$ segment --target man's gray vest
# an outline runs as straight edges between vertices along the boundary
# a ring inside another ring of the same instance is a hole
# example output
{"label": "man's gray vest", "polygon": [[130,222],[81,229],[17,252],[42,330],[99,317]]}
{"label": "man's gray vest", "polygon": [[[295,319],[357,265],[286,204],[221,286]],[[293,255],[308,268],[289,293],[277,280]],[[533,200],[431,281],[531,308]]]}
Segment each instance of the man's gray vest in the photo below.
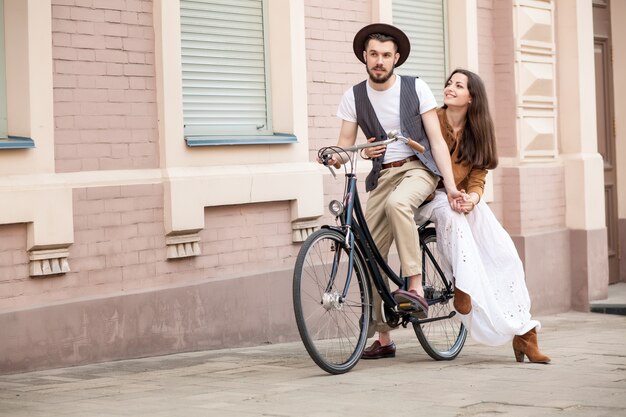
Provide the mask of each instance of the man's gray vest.
{"label": "man's gray vest", "polygon": [[[415,140],[426,148],[425,154],[415,153],[421,162],[433,173],[441,177],[440,173],[433,158],[430,148],[430,144],[423,126],[419,110],[419,100],[415,87],[415,77],[401,76],[400,116],[401,126],[401,135]],[[387,134],[382,127],[367,94],[366,80],[353,87],[357,119],[357,123],[367,138],[375,137],[377,142],[387,139]],[[370,191],[376,188],[382,166],[383,156],[372,160],[372,169],[366,179],[366,191]]]}

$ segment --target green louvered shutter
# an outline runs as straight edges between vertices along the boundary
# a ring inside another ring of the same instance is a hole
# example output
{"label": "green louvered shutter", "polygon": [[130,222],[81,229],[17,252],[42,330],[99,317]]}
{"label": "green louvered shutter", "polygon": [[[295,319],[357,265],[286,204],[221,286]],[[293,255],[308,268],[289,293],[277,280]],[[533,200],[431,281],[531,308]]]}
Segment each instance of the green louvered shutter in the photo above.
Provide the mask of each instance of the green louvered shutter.
{"label": "green louvered shutter", "polygon": [[446,69],[447,52],[445,22],[445,9],[444,0],[393,0],[392,6],[393,20],[394,25],[403,30],[411,40],[411,52],[407,61],[396,71],[400,74],[417,76],[423,79],[429,86],[433,92],[439,105],[443,105],[443,87],[446,77],[447,67]]}
{"label": "green louvered shutter", "polygon": [[269,108],[268,67],[266,63],[266,45],[263,0],[181,0],[181,31],[183,110],[186,136],[215,136],[232,135],[235,143],[238,136],[250,136],[266,134],[271,131]]}

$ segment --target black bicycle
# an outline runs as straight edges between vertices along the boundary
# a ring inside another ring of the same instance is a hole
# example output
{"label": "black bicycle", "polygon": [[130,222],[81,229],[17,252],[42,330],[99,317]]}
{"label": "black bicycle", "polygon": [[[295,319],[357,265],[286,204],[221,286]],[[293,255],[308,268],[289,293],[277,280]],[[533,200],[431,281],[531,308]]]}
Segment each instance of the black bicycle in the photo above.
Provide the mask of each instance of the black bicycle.
{"label": "black bicycle", "polygon": [[425,295],[429,305],[427,318],[419,318],[421,311],[396,302],[383,279],[385,275],[400,288],[406,288],[406,279],[393,271],[376,248],[366,223],[357,190],[356,154],[361,149],[400,140],[422,153],[421,145],[392,131],[385,141],[358,145],[343,149],[335,146],[319,149],[318,156],[327,167],[332,154],[345,154],[350,160],[345,165],[345,187],[342,201],[334,200],[329,204],[329,210],[337,218],[337,225],[325,225],[308,237],[299,251],[293,275],[293,303],[298,330],[308,353],[319,367],[332,374],[340,374],[351,370],[359,360],[365,347],[372,314],[372,284],[383,300],[381,317],[391,327],[412,325],[419,342],[428,355],[436,360],[451,360],[457,357],[465,343],[467,332],[464,326],[452,317],[457,313],[452,309],[453,281],[445,276],[437,261],[436,234],[429,222],[418,226],[423,268],[422,278]]}

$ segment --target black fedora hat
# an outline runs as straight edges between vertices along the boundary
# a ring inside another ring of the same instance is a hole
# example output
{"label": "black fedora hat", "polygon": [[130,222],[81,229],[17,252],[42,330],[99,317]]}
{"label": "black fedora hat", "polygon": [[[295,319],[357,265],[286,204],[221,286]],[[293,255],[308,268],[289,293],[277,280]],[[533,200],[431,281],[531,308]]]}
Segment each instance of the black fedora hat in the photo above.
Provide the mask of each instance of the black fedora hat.
{"label": "black fedora hat", "polygon": [[366,26],[359,30],[355,36],[353,42],[353,49],[356,56],[361,62],[365,63],[363,56],[363,52],[365,49],[365,43],[370,35],[378,33],[395,38],[397,47],[397,51],[400,55],[399,59],[395,66],[398,67],[404,63],[408,57],[411,49],[410,42],[408,38],[404,32],[396,27],[388,24],[380,23],[375,23]]}

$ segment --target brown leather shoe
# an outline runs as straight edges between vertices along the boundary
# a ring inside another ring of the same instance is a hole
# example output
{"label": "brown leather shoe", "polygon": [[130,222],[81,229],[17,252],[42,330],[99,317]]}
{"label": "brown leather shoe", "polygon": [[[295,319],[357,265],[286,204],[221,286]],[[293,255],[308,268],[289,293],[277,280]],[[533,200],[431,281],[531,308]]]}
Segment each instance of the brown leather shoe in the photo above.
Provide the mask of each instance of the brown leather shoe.
{"label": "brown leather shoe", "polygon": [[422,319],[427,318],[428,314],[428,303],[425,298],[417,294],[418,293],[414,290],[407,291],[399,289],[392,293],[396,302],[399,304],[400,309],[406,310],[407,308],[411,308],[415,310],[415,314],[418,318]]}
{"label": "brown leather shoe", "polygon": [[372,345],[364,350],[361,357],[363,359],[371,359],[390,358],[395,357],[396,347],[394,342],[386,346],[381,346],[380,342],[377,339]]}

